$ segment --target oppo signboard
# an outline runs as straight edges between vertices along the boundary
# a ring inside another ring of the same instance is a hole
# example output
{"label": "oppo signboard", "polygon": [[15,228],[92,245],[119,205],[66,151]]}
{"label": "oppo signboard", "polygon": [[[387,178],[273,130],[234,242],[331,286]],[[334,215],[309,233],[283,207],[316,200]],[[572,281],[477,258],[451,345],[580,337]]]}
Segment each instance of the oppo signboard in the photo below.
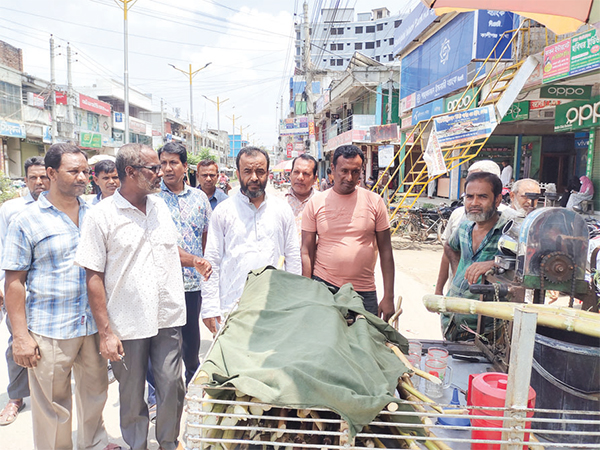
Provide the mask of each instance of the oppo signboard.
{"label": "oppo signboard", "polygon": [[567,132],[575,130],[594,128],[600,126],[600,95],[587,101],[578,101],[556,106],[554,132]]}

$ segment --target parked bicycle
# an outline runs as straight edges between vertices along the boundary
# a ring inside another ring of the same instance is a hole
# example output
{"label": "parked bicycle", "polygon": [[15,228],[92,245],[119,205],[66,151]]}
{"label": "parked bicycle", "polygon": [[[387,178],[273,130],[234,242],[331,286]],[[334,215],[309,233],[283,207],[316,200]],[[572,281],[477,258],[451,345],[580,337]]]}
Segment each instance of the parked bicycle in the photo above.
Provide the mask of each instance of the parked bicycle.
{"label": "parked bicycle", "polygon": [[443,206],[436,209],[415,208],[408,210],[404,213],[395,217],[391,222],[391,229],[395,237],[401,238],[396,241],[396,246],[401,249],[408,248],[413,242],[424,242],[430,240],[437,243],[442,243],[442,236],[453,208],[448,206]]}

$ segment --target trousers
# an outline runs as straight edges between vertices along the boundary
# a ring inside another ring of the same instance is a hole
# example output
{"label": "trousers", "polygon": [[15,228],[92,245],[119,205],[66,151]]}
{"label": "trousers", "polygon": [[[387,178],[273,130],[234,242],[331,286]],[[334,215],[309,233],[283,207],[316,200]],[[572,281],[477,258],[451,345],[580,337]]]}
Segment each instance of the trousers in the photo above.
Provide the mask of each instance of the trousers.
{"label": "trousers", "polygon": [[[356,291],[363,299],[363,305],[366,310],[374,315],[378,315],[378,304],[377,295],[376,291]],[[340,286],[336,286],[317,276],[313,275],[311,279],[321,282],[334,289],[339,290]]]}

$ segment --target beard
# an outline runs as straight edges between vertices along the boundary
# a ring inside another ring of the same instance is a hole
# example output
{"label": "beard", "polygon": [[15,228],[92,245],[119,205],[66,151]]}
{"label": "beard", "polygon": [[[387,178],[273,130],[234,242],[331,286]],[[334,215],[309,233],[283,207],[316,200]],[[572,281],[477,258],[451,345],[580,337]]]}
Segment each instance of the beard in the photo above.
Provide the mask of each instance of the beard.
{"label": "beard", "polygon": [[248,187],[248,184],[244,183],[240,178],[240,189],[241,193],[251,199],[258,198],[264,195],[266,187],[267,181],[263,183],[258,182],[258,183],[260,187],[258,190],[254,191],[250,191]]}
{"label": "beard", "polygon": [[484,222],[491,219],[497,212],[497,209],[493,206],[488,209],[484,209],[482,212],[474,213],[466,212],[466,216],[467,220],[475,222]]}

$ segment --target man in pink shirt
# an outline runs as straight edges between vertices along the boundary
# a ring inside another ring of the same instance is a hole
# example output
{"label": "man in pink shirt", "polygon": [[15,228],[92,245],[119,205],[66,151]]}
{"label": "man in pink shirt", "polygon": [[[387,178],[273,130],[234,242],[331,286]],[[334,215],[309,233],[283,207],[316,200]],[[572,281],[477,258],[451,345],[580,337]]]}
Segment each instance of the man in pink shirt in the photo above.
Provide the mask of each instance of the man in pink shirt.
{"label": "man in pink shirt", "polygon": [[[394,314],[394,277],[395,271],[391,241],[389,220],[385,204],[380,196],[365,189],[357,187],[364,162],[364,153],[355,145],[345,145],[337,148],[334,153],[332,168],[334,179],[333,188],[311,198],[303,211],[302,222],[302,268],[304,276],[323,282],[337,289],[347,283],[351,283],[356,291],[363,297],[363,303],[366,310],[381,317],[386,321]],[[384,284],[384,295],[378,306],[374,275],[378,251]]]}

